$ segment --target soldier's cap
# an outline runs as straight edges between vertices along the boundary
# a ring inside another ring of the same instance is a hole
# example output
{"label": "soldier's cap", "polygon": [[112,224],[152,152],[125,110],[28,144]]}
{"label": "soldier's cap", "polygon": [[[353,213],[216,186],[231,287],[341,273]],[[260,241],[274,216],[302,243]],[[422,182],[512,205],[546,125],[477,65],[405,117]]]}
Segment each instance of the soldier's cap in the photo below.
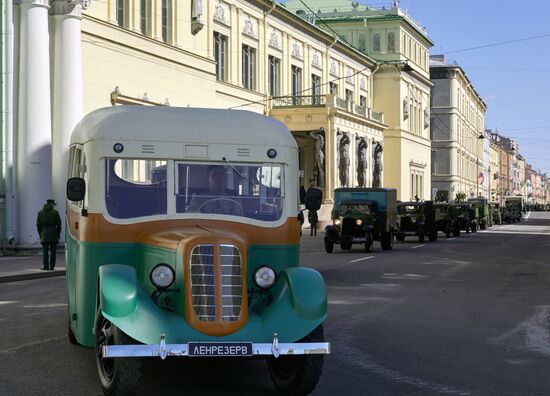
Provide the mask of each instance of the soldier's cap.
{"label": "soldier's cap", "polygon": [[47,199],[47,203],[49,204],[56,205],[55,201],[53,200],[55,199]]}

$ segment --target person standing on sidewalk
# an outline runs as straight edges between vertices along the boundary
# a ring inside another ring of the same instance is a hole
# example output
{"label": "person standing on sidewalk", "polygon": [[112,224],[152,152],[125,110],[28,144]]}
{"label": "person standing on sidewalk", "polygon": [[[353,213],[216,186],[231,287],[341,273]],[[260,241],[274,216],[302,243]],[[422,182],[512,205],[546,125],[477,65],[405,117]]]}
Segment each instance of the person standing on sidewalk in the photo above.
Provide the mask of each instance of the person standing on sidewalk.
{"label": "person standing on sidewalk", "polygon": [[308,220],[310,224],[310,236],[316,236],[317,232],[318,215],[316,210],[309,210],[308,215]]}
{"label": "person standing on sidewalk", "polygon": [[43,266],[42,270],[54,270],[56,259],[56,247],[59,240],[61,229],[61,220],[58,211],[54,209],[55,201],[52,199],[48,199],[42,210],[39,211],[37,217],[37,229],[43,249]]}

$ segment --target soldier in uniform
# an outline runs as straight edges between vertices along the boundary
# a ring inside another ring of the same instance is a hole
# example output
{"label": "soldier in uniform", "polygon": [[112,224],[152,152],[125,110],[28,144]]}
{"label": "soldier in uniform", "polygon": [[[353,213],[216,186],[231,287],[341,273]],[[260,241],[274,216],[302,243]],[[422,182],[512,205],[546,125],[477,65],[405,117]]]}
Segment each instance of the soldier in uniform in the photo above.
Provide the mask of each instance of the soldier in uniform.
{"label": "soldier in uniform", "polygon": [[55,201],[52,199],[48,199],[42,210],[39,211],[37,217],[37,229],[43,249],[43,266],[42,270],[54,270],[56,259],[56,246],[59,240],[61,229],[61,220],[58,212],[54,209]]}

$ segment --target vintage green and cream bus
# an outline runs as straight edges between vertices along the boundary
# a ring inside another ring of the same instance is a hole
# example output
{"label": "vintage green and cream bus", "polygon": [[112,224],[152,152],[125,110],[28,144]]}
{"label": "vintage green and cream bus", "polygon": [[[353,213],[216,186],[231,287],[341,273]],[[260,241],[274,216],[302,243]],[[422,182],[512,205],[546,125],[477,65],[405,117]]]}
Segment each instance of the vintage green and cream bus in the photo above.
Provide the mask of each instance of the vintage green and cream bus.
{"label": "vintage green and cream bus", "polygon": [[77,126],[71,138],[69,172],[67,187],[66,260],[69,319],[69,340],[96,350],[98,372],[105,394],[132,394],[138,390],[144,357],[245,356],[264,356],[275,387],[280,391],[304,394],[312,391],[320,378],[324,354],[329,353],[330,345],[324,340],[322,324],[327,314],[326,290],[322,276],[313,269],[299,267],[300,216],[298,190],[298,148],[288,129],[277,120],[246,111],[161,107],[122,106],[96,110],[85,117]]}

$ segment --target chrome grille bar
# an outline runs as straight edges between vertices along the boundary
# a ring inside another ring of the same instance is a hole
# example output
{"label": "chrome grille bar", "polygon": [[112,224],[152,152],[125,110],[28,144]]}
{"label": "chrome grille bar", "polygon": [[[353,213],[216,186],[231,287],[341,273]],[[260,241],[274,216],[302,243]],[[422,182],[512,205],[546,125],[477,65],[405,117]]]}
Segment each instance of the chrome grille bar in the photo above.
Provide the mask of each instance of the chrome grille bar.
{"label": "chrome grille bar", "polygon": [[196,245],[191,252],[190,263],[190,273],[192,301],[197,317],[204,321],[216,321],[215,290],[214,257],[212,244]]}
{"label": "chrome grille bar", "polygon": [[220,249],[221,280],[222,286],[222,320],[231,322],[238,320],[241,312],[242,302],[242,263],[240,251],[236,246],[227,244],[221,244]]}

